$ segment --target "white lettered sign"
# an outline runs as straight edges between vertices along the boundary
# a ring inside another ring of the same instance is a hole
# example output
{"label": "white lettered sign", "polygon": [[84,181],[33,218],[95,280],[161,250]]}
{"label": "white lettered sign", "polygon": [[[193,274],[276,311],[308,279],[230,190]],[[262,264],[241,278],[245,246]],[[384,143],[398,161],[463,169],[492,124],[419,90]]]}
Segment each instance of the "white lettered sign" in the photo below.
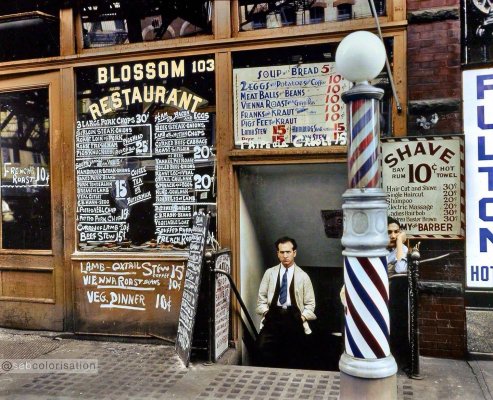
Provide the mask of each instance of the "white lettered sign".
{"label": "white lettered sign", "polygon": [[493,288],[493,69],[463,71],[464,130],[466,145],[466,184],[467,224],[466,237],[466,268],[467,288]]}
{"label": "white lettered sign", "polygon": [[233,70],[234,88],[235,145],[243,149],[290,147],[305,147],[339,145],[346,145],[346,107],[340,95],[349,89],[350,83],[334,70],[334,62],[328,62],[246,68],[238,68]]}

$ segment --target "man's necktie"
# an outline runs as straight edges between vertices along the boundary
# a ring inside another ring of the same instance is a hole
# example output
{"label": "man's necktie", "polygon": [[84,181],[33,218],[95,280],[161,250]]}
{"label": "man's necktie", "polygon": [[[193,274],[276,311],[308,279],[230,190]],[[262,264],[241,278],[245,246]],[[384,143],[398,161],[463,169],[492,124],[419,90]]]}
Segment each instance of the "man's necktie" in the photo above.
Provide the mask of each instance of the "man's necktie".
{"label": "man's necktie", "polygon": [[281,305],[285,305],[283,304],[286,303],[287,299],[287,269],[284,273],[281,284],[279,295],[279,301]]}

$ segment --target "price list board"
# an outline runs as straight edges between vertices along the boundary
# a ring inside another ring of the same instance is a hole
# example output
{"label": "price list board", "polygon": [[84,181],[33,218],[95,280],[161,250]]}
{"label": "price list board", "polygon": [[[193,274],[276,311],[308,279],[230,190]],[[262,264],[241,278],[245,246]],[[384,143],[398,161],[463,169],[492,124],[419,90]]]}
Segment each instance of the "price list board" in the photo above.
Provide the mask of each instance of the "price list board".
{"label": "price list board", "polygon": [[[214,360],[217,362],[220,357],[225,353],[228,348],[229,336],[231,293],[231,288],[228,278],[222,274],[216,273],[214,281],[214,327]],[[228,274],[231,274],[231,252],[228,250],[223,250],[220,252],[214,254],[214,261],[215,269],[223,271]]]}
{"label": "price list board", "polygon": [[78,159],[97,158],[109,158],[134,156],[139,157],[151,156],[151,124],[119,125],[117,120],[104,120],[100,122],[104,126],[91,128],[78,128],[76,138],[76,156]]}
{"label": "price list board", "polygon": [[[158,242],[175,243],[189,242],[192,234],[190,220],[193,211],[203,198],[207,199],[211,186],[213,170],[212,165],[202,162],[210,158],[211,151],[206,134],[206,128],[209,122],[209,114],[205,113],[181,114],[160,119],[155,126],[155,155],[165,157],[156,159],[156,183],[155,220]],[[201,157],[205,153],[206,157]]]}
{"label": "price list board", "polygon": [[121,215],[116,215],[116,206],[110,202],[109,194],[114,189],[125,187],[121,182],[125,182],[125,178],[130,174],[130,169],[119,165],[121,163],[111,163],[117,166],[109,166],[108,160],[93,164],[92,160],[88,162],[78,160],[76,165],[77,171],[77,204],[78,222],[77,229],[79,233],[80,242],[87,243],[110,243],[125,238],[126,226],[125,218]]}
{"label": "price list board", "polygon": [[233,70],[234,93],[235,145],[241,149],[279,148],[286,147],[313,147],[337,145],[347,145],[346,120],[346,107],[341,97],[342,93],[350,88],[350,83],[335,71],[335,62],[313,63],[245,68],[237,68]]}
{"label": "price list board", "polygon": [[194,218],[192,232],[192,236],[189,251],[189,256],[187,264],[182,300],[178,323],[178,329],[175,350],[184,364],[188,367],[191,352],[192,342],[199,297],[199,293],[202,271],[203,262],[209,222],[209,215],[201,214],[197,214]]}
{"label": "price list board", "polygon": [[76,224],[78,252],[72,264],[77,306],[74,318],[79,332],[98,332],[135,335],[155,334],[175,340],[185,277],[185,263],[194,235],[192,227],[195,215],[210,215],[210,236],[215,237],[216,218],[214,121],[215,115],[215,60],[212,54],[81,67],[76,71],[77,101],[77,117],[75,135]]}
{"label": "price list board", "polygon": [[398,220],[408,236],[414,238],[459,239],[464,237],[465,230],[464,171],[464,150],[463,139],[457,135],[448,137],[413,137],[384,139],[382,143],[382,169],[383,189],[387,192],[389,207],[388,214]]}
{"label": "price list board", "polygon": [[[81,250],[120,250],[124,251],[183,250],[192,239],[191,222],[193,215],[199,211],[215,211],[214,176],[214,146],[212,142],[210,114],[186,111],[170,113],[143,114],[119,126],[120,119],[99,119],[88,122],[78,121],[76,136],[77,220],[77,228]],[[147,121],[142,124],[135,121]]]}

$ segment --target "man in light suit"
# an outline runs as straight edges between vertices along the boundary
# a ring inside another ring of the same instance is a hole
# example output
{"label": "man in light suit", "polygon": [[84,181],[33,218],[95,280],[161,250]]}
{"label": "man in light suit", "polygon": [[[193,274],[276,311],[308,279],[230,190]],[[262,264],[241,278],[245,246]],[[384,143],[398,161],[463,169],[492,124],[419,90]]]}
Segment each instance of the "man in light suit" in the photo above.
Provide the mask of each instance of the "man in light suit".
{"label": "man in light suit", "polygon": [[297,244],[294,239],[287,237],[282,237],[275,242],[276,249],[280,264],[268,269],[265,273],[261,282],[258,296],[256,312],[262,316],[260,327],[260,333],[256,343],[257,347],[256,351],[257,363],[262,366],[298,368],[302,367],[304,356],[306,337],[311,331],[308,321],[316,319],[314,312],[315,306],[315,298],[312,284],[308,275],[293,262],[296,256]]}

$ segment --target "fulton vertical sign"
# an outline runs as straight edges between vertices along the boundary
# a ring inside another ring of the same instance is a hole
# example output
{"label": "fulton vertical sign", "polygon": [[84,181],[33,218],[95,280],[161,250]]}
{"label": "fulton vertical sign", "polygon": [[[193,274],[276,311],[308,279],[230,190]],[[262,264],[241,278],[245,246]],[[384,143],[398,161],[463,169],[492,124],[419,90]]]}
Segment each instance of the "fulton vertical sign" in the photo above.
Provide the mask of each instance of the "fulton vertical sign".
{"label": "fulton vertical sign", "polygon": [[464,128],[466,147],[466,186],[467,214],[466,246],[467,258],[466,267],[467,287],[472,288],[493,289],[493,69],[463,71]]}

